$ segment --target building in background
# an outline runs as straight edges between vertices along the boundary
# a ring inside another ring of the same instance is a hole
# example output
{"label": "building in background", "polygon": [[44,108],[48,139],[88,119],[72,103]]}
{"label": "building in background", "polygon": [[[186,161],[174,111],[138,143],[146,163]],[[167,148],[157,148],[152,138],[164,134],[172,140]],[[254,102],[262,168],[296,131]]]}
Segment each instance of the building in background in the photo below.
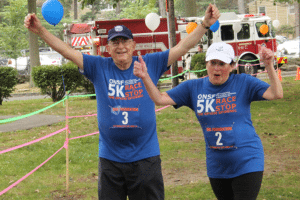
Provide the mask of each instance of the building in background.
{"label": "building in background", "polygon": [[[296,10],[294,4],[282,3],[278,2],[277,1],[275,5],[273,0],[254,0],[248,4],[249,10],[249,14],[261,14],[263,13],[271,18],[272,22],[274,20],[279,20],[280,24],[280,26],[285,25],[292,26],[290,27],[295,27]],[[293,36],[289,36],[290,40]]]}

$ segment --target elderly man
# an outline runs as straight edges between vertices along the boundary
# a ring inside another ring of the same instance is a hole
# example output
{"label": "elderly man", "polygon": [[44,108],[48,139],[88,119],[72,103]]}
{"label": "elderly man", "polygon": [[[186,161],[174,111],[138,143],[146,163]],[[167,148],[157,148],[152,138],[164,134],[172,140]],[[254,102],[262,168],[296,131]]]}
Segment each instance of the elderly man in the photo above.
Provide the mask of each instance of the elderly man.
{"label": "elderly man", "polygon": [[[106,47],[108,52],[112,56],[109,58],[105,58],[98,56],[92,56],[83,54],[73,49],[68,45],[53,35],[43,27],[37,17],[33,14],[28,14],[24,22],[25,27],[42,38],[48,45],[68,59],[78,65],[80,72],[92,81],[95,88],[97,100],[98,124],[100,134],[99,139],[99,172],[98,191],[99,199],[104,200],[108,199],[119,200],[126,200],[127,196],[132,200],[151,200],[164,199],[164,190],[163,179],[161,171],[161,163],[159,146],[156,129],[155,105],[149,96],[141,79],[133,75],[133,66],[135,61],[139,58],[133,55],[136,45],[131,32],[128,28],[122,25],[117,26],[110,30],[108,34],[108,43]],[[220,15],[218,10],[215,6],[210,4],[207,9],[202,26],[198,26],[193,32],[174,47],[164,52],[150,54],[146,54],[143,59],[147,64],[149,73],[154,83],[157,83],[160,77],[169,67],[173,63],[181,56],[198,43],[209,27],[216,22]]]}

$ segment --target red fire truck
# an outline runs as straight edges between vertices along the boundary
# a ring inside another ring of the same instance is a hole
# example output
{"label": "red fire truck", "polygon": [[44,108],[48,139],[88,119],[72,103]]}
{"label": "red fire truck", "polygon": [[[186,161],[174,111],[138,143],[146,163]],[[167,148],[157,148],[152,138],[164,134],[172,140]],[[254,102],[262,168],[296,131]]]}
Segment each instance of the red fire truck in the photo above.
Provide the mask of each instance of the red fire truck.
{"label": "red fire truck", "polygon": [[[129,28],[132,32],[134,39],[136,43],[136,49],[134,52],[135,56],[140,54],[144,55],[147,53],[158,52],[163,51],[169,49],[169,39],[167,19],[165,18],[161,18],[159,27],[153,32],[149,29],[147,27],[144,19],[126,19],[120,20],[100,21],[96,21],[90,24],[74,24],[68,25],[67,29],[64,32],[64,40],[74,48],[81,51],[81,52],[93,55],[98,55],[106,57],[110,57],[106,49],[108,31],[114,27],[114,26],[122,24]],[[178,25],[176,22],[176,39],[178,43],[182,37],[178,31]],[[178,67],[178,73],[183,72],[182,62],[179,58]],[[171,73],[171,69],[164,73],[169,76]]]}
{"label": "red fire truck", "polygon": [[[271,19],[263,14],[262,15],[244,14],[236,14],[231,12],[229,13],[221,13],[219,20],[219,29],[215,32],[208,31],[202,41],[204,48],[204,50],[207,49],[210,44],[214,42],[224,42],[230,44],[233,48],[235,52],[236,57],[237,69],[238,73],[256,74],[259,69],[264,69],[264,66],[260,64],[259,60],[258,51],[258,46],[262,45],[272,50],[276,56],[277,47],[275,35],[272,29],[272,23]],[[275,64],[281,65],[288,62],[286,57],[277,57],[275,56],[274,60]],[[200,23],[203,18],[190,18],[185,21],[192,21]]]}

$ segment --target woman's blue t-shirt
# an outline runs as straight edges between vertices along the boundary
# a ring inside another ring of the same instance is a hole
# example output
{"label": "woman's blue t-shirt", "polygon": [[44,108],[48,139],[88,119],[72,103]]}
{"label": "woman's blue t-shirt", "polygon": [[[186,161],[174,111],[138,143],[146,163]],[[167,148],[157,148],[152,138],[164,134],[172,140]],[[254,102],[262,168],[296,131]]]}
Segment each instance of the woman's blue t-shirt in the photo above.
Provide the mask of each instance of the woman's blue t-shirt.
{"label": "woman's blue t-shirt", "polygon": [[252,101],[263,100],[263,94],[270,85],[250,75],[242,74],[232,74],[226,82],[219,86],[212,85],[208,77],[201,79],[186,81],[166,93],[176,102],[176,108],[182,106],[188,106],[194,111],[201,125],[204,135],[206,143],[206,159],[208,176],[212,178],[232,178],[247,173],[264,170],[264,158],[263,147],[260,138],[256,133],[251,120],[250,105]]}
{"label": "woman's blue t-shirt", "polygon": [[[138,57],[134,57],[131,66],[126,70],[121,70],[116,66],[111,58],[105,58],[98,56],[91,56],[83,54],[84,66],[84,70],[83,74],[94,84],[97,102],[98,124],[100,134],[99,139],[99,157],[105,158],[113,161],[125,163],[133,162],[160,154],[159,146],[156,129],[156,125],[155,106],[148,94],[141,79],[140,79],[133,74],[133,65],[135,61],[138,61]],[[160,77],[168,68],[167,66],[169,53],[169,49],[168,51],[150,54],[146,54],[143,58],[147,66],[149,75],[156,85]]]}

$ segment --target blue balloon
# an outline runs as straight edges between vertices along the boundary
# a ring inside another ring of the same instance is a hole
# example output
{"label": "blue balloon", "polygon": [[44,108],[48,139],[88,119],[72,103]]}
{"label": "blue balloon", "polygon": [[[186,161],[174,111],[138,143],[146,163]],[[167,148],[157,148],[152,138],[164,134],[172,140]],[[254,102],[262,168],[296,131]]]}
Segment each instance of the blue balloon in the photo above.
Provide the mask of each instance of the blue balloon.
{"label": "blue balloon", "polygon": [[210,29],[212,32],[216,32],[218,30],[220,23],[219,25],[219,20],[217,20],[210,28]]}
{"label": "blue balloon", "polygon": [[43,3],[42,8],[42,14],[45,20],[50,24],[55,26],[56,25],[60,22],[64,14],[64,10],[62,4],[57,0],[47,0],[47,1]]}

